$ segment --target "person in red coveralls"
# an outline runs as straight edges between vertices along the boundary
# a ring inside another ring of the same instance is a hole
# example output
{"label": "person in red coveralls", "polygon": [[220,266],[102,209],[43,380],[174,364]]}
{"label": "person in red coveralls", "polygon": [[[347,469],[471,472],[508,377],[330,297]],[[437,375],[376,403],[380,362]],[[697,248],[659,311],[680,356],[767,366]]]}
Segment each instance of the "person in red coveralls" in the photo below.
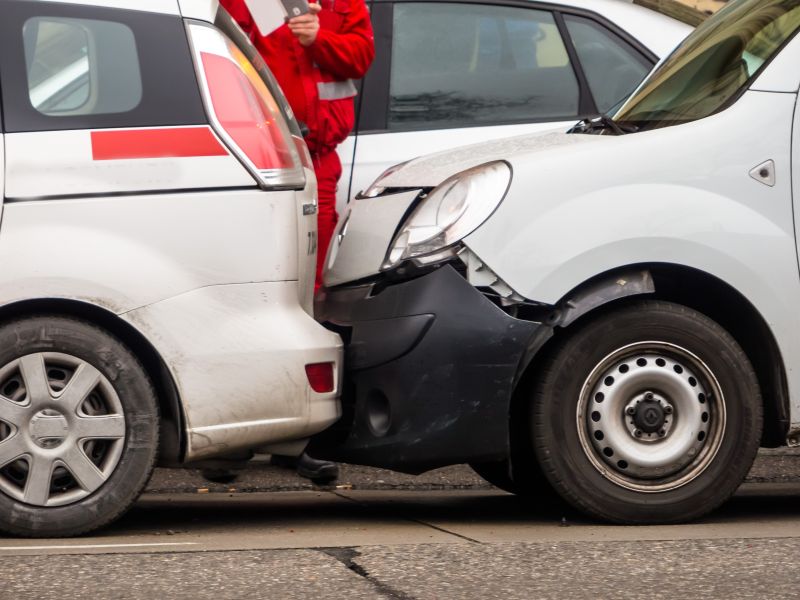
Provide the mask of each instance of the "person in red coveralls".
{"label": "person in red coveralls", "polygon": [[265,37],[261,35],[251,17],[244,0],[220,0],[222,4],[250,37],[276,78],[298,120],[305,124],[309,131],[305,139],[311,153],[318,184],[319,211],[318,216],[318,248],[316,286],[320,286],[322,268],[328,246],[337,222],[336,203],[336,189],[342,171],[336,148],[349,134],[354,124],[354,98],[357,90],[352,80],[364,77],[374,57],[373,32],[365,0],[320,0],[320,4],[311,3],[309,13],[291,19],[283,26]]}
{"label": "person in red coveralls", "polygon": [[[278,81],[297,119],[307,126],[306,142],[311,154],[318,185],[318,246],[316,288],[320,285],[324,260],[338,217],[336,211],[336,189],[343,169],[335,149],[349,134],[354,124],[354,100],[356,88],[352,80],[363,78],[374,57],[373,33],[369,13],[364,0],[322,0],[318,3],[310,3],[310,12],[291,19],[283,26],[266,36],[260,34],[243,0],[220,0],[222,4],[248,35]],[[273,463],[296,467],[298,474],[318,483],[328,483],[338,478],[338,466],[334,462],[316,460],[304,453],[299,459],[273,456]]]}

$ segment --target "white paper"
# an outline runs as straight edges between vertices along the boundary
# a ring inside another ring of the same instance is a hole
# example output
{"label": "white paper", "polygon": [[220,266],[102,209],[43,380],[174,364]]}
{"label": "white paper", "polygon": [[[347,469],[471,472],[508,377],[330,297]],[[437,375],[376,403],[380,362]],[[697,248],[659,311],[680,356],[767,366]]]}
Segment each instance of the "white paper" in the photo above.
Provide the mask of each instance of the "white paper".
{"label": "white paper", "polygon": [[262,36],[267,36],[284,24],[287,14],[281,0],[244,0],[254,21]]}

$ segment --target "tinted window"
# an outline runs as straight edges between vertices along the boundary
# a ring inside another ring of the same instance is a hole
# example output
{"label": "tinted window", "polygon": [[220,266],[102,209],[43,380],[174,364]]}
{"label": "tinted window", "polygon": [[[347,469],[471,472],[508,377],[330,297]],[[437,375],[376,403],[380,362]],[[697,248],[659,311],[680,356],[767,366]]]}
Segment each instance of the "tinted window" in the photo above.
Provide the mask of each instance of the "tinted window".
{"label": "tinted window", "polygon": [[734,101],[760,71],[800,29],[800,0],[741,0],[727,6],[689,35],[678,47],[651,75],[630,101],[625,104],[615,118],[642,129],[665,127],[704,118],[726,107],[728,103]]}
{"label": "tinted window", "polygon": [[[142,83],[135,41],[132,30],[124,24],[106,21],[75,19],[37,18],[27,20],[23,28],[29,100],[34,108],[45,115],[83,115],[127,112],[138,106],[142,97]],[[99,57],[107,54],[113,58],[109,61],[100,61]]]}
{"label": "tinted window", "polygon": [[605,113],[623,101],[630,95],[651,69],[652,65],[638,52],[616,35],[598,23],[586,18],[565,15],[565,21],[586,77],[597,107],[600,112]]}
{"label": "tinted window", "polygon": [[551,13],[532,9],[471,4],[423,3],[397,3],[394,9],[394,20],[388,128],[392,130],[453,127],[576,117],[578,113],[579,87],[564,45]]}
{"label": "tinted window", "polygon": [[0,68],[6,131],[10,132],[203,124],[207,122],[182,21],[179,17],[138,11],[112,9],[56,2],[34,2],[15,0],[2,0],[0,24]]}

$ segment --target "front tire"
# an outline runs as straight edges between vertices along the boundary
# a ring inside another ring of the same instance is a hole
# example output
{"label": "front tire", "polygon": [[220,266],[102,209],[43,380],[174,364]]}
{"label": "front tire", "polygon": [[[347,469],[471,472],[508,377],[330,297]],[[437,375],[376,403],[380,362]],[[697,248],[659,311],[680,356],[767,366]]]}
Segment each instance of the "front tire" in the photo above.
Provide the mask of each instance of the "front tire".
{"label": "front tire", "polygon": [[113,521],[125,512],[140,494],[151,474],[158,447],[158,409],[154,390],[146,372],[131,351],[117,339],[87,322],[65,317],[43,316],[23,319],[0,326],[0,530],[16,535],[34,537],[57,537],[83,534]]}
{"label": "front tire", "polygon": [[620,523],[673,523],[694,519],[714,509],[731,496],[747,474],[759,446],[762,424],[762,406],[757,378],[744,352],[727,332],[706,316],[681,305],[647,300],[610,310],[583,324],[559,343],[546,361],[532,399],[530,416],[536,455],[548,480],[566,500],[589,515]]}

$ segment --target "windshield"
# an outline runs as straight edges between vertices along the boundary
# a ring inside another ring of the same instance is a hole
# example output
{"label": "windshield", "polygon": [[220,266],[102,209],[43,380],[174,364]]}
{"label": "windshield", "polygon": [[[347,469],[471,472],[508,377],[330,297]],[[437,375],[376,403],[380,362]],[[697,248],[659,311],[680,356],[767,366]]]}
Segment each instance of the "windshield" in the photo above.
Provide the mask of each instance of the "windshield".
{"label": "windshield", "polygon": [[800,0],[738,0],[724,8],[714,17],[700,25],[648,79],[614,117],[617,122],[626,126],[634,126],[639,130],[663,127],[692,121],[706,117],[724,108],[800,27]]}

